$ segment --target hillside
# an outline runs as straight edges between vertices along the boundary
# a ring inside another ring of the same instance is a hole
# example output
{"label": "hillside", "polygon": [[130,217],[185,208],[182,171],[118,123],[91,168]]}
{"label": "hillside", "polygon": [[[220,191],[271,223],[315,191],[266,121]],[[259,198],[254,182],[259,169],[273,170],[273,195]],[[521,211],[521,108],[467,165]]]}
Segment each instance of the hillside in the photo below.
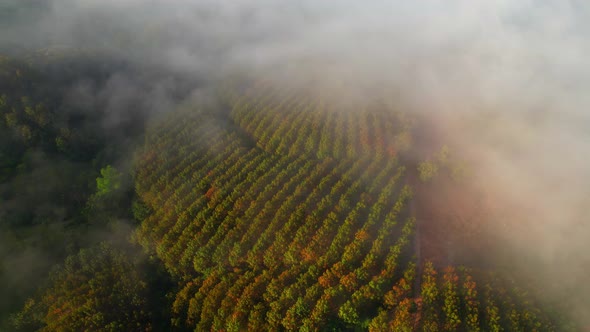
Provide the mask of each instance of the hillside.
{"label": "hillside", "polygon": [[[429,121],[392,107],[396,102],[374,99],[369,104],[335,105],[329,97],[299,89],[279,87],[270,80],[231,79],[197,98],[185,98],[196,82],[179,76],[173,86],[177,107],[148,116],[144,113],[159,99],[137,91],[159,91],[149,84],[164,74],[114,60],[104,61],[87,54],[58,49],[35,52],[22,61],[4,57],[0,63],[1,162],[0,187],[2,286],[1,326],[17,331],[90,330],[169,330],[262,331],[266,330],[475,331],[574,331],[562,308],[553,307],[540,291],[494,263],[492,250],[499,245],[485,232],[484,213],[477,195],[461,177],[464,169]],[[113,122],[112,114],[123,115],[122,110],[130,112]],[[99,91],[89,97],[87,86]]]}
{"label": "hillside", "polygon": [[590,221],[590,43],[590,1],[290,1],[0,0],[0,332],[117,331],[371,331],[590,332]]}
{"label": "hillside", "polygon": [[179,284],[173,307],[173,320],[177,326],[187,326],[196,330],[390,330],[461,330],[480,331],[561,330],[550,317],[542,312],[529,295],[506,278],[477,269],[436,266],[420,255],[416,227],[422,222],[416,219],[412,174],[417,165],[403,154],[412,149],[412,122],[404,114],[381,107],[372,107],[352,112],[332,109],[320,100],[308,99],[294,93],[289,95],[260,83],[236,93],[225,91],[214,109],[189,107],[174,113],[148,131],[143,149],[138,155],[135,179],[137,194],[149,212],[134,235],[142,245],[160,258]]}

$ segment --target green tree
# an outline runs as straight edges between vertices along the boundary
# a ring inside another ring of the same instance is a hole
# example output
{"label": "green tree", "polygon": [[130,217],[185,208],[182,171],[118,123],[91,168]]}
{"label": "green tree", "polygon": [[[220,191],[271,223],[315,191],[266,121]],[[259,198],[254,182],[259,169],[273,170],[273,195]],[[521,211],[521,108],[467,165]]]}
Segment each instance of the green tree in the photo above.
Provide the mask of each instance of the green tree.
{"label": "green tree", "polygon": [[101,169],[100,172],[101,176],[96,179],[97,189],[96,196],[98,197],[107,195],[121,189],[122,179],[122,174],[110,165],[108,165]]}
{"label": "green tree", "polygon": [[425,182],[431,179],[438,174],[438,166],[436,162],[432,161],[425,161],[427,162],[422,162],[418,165],[419,179]]}

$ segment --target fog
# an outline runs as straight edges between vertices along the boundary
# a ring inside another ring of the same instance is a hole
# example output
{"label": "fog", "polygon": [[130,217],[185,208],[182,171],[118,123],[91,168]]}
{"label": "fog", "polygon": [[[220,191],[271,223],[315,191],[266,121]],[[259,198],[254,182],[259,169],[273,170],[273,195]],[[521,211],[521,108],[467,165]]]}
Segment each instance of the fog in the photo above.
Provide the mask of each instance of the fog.
{"label": "fog", "polygon": [[[0,6],[0,26],[0,49],[33,49],[58,46],[90,49],[175,73],[193,75],[197,80],[211,82],[237,71],[272,80],[289,88],[305,87],[338,105],[348,105],[347,112],[369,100],[383,98],[391,100],[398,108],[425,116],[440,130],[440,143],[450,145],[455,156],[466,161],[470,172],[469,181],[493,206],[485,222],[488,233],[505,241],[504,255],[526,275],[539,277],[548,285],[561,284],[554,292],[574,305],[581,320],[590,311],[588,281],[590,270],[590,225],[588,221],[590,201],[590,29],[590,2],[570,0],[498,0],[482,2],[459,0],[340,2],[251,0],[229,1],[54,0],[50,1],[14,0]],[[167,94],[162,96],[162,107],[174,107]],[[119,86],[125,81],[115,80],[112,85]]]}

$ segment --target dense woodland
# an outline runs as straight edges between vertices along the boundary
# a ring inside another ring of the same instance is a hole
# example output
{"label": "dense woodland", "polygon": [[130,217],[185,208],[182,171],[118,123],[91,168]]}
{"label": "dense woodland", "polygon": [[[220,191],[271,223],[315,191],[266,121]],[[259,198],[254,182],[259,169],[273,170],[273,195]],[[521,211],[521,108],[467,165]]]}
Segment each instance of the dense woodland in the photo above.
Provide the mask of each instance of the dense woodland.
{"label": "dense woodland", "polygon": [[[416,121],[402,111],[394,111],[384,103],[374,103],[354,112],[335,109],[319,96],[310,97],[297,90],[282,91],[265,80],[237,80],[222,84],[208,103],[183,103],[163,114],[146,114],[152,100],[146,99],[146,78],[158,80],[161,73],[149,73],[119,61],[108,61],[70,50],[65,52],[39,52],[15,59],[0,57],[0,245],[1,329],[24,331],[166,331],[170,330],[259,331],[299,330],[304,331],[557,331],[576,330],[561,313],[545,306],[531,288],[490,267],[459,266],[452,261],[434,262],[420,254],[415,183],[439,176],[455,176],[459,170],[448,161],[447,150],[428,160],[415,160],[410,152],[415,148]],[[124,76],[124,85],[139,87],[123,97],[111,98],[118,90],[111,87]],[[185,80],[177,86],[177,100],[190,90]]]}
{"label": "dense woodland", "polygon": [[[45,320],[46,305],[53,304],[57,296],[69,301],[65,293],[51,293],[65,291],[60,285],[74,277],[81,286],[87,278],[99,278],[103,290],[111,289],[115,284],[106,283],[93,273],[103,270],[126,268],[121,272],[128,273],[126,265],[144,269],[129,278],[145,277],[150,269],[157,275],[157,265],[151,265],[139,254],[127,257],[123,253],[134,252],[127,239],[133,223],[131,207],[133,197],[132,180],[122,161],[131,154],[137,140],[141,141],[145,118],[142,96],[130,94],[114,99],[108,94],[121,80],[130,85],[139,84],[137,70],[123,62],[101,58],[75,50],[43,50],[21,55],[17,58],[0,57],[0,291],[0,330],[34,330],[46,324],[51,331],[60,330]],[[11,326],[10,318],[24,306],[29,316],[20,313],[15,326]],[[92,309],[99,315],[112,306],[105,293],[106,306]],[[31,298],[47,289],[46,295]],[[78,300],[84,300],[83,294],[78,294]],[[161,283],[158,276],[151,281]],[[115,294],[123,299],[126,294]],[[147,294],[158,296],[150,290]]]}

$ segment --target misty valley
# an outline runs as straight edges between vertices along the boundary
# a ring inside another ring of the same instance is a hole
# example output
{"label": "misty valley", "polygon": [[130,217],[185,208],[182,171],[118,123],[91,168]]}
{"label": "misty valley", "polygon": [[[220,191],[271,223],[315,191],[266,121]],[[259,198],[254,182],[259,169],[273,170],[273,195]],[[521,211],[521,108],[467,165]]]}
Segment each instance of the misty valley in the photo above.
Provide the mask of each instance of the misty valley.
{"label": "misty valley", "polygon": [[590,96],[589,6],[582,1],[548,1],[342,2],[249,0],[241,1],[75,0],[8,0],[0,3],[0,331],[482,331],[590,331],[590,257],[588,211],[590,204]]}
{"label": "misty valley", "polygon": [[[122,61],[108,60],[72,50],[42,51],[17,59],[3,56],[1,64],[2,188],[2,308],[4,329],[28,331],[253,330],[343,330],[404,331],[408,330],[531,331],[575,329],[563,313],[537,297],[538,290],[484,261],[484,250],[450,244],[450,235],[460,235],[479,242],[478,234],[469,236],[470,227],[442,217],[426,192],[448,195],[435,187],[461,186],[462,167],[445,145],[435,147],[415,137],[427,123],[405,112],[391,110],[377,103],[357,112],[341,111],[302,90],[279,91],[270,81],[241,77],[220,83],[206,102],[186,102],[174,109],[147,115],[144,111],[154,100],[132,91],[150,91],[142,77],[156,80],[158,73],[148,73]],[[179,99],[193,87],[190,81],[179,79],[174,86]],[[457,256],[456,251],[473,252]]]}

